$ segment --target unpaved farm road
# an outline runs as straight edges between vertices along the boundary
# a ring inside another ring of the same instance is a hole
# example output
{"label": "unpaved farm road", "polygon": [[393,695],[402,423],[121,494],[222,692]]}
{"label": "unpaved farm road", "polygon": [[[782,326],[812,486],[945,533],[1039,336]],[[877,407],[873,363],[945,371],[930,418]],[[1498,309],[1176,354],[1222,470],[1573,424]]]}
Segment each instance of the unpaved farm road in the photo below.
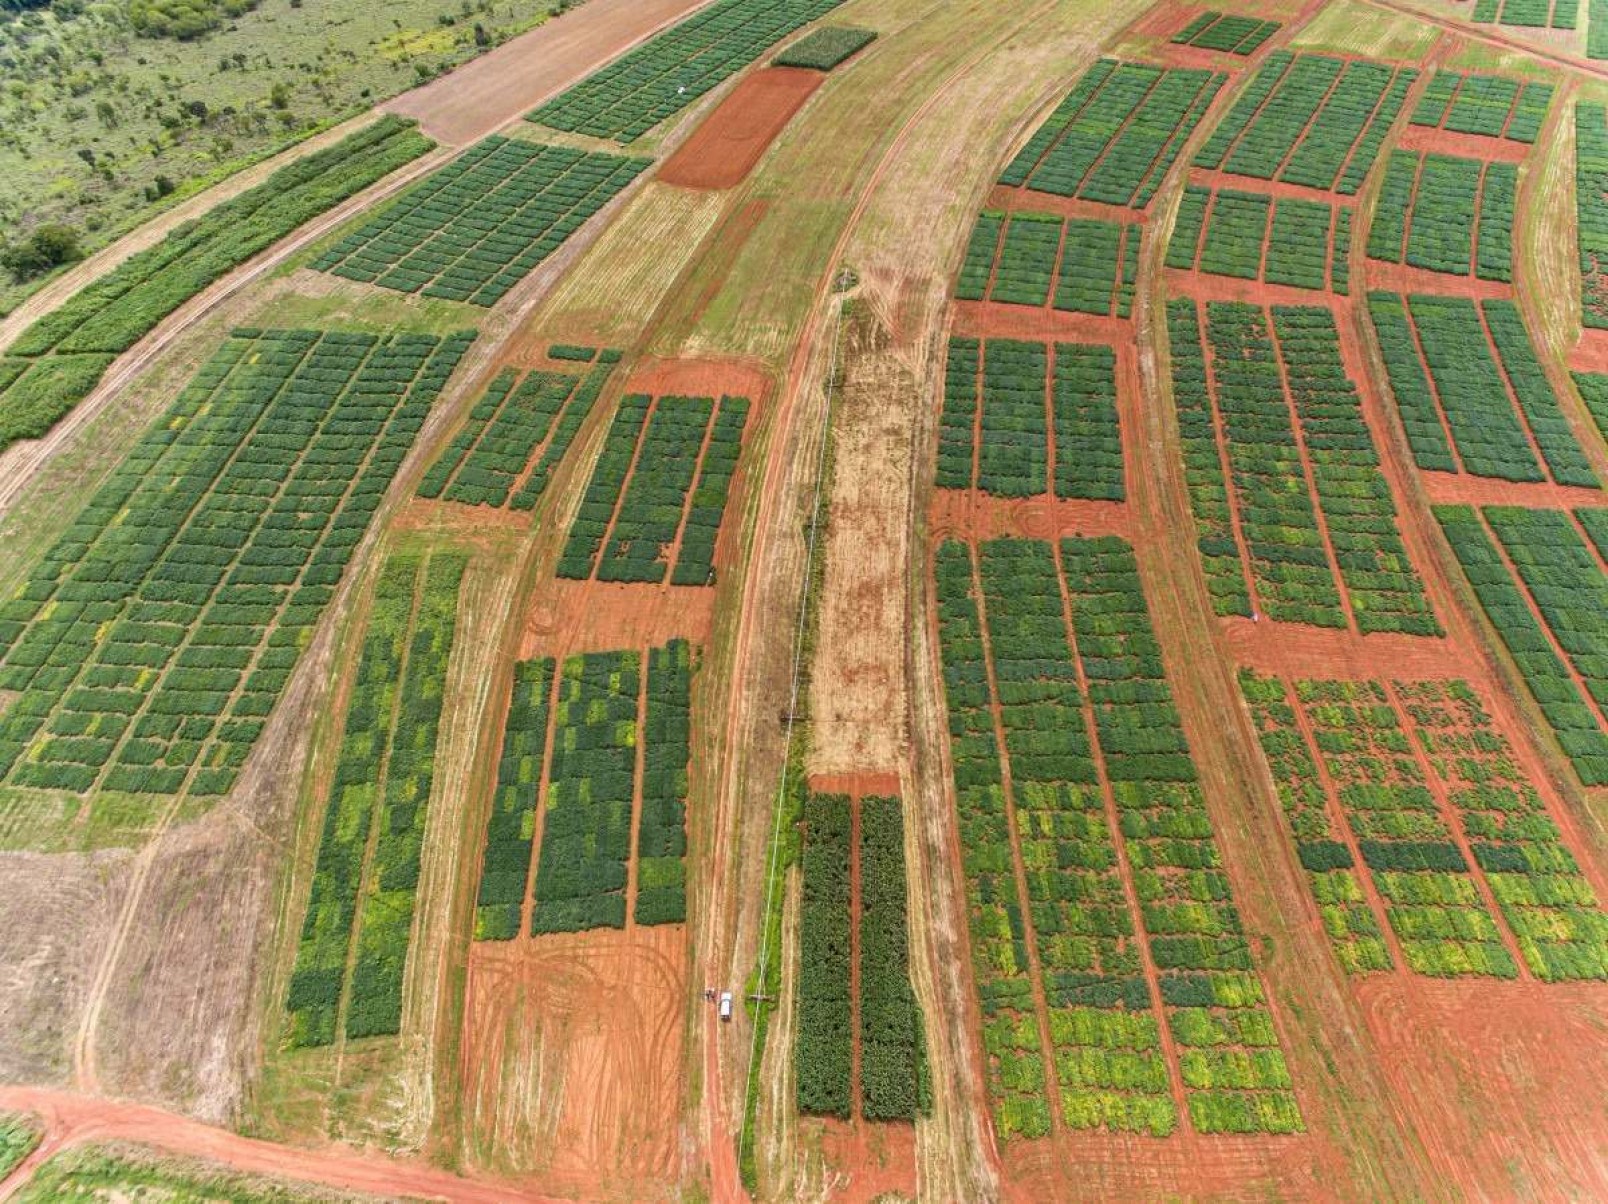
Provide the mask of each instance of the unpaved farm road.
{"label": "unpaved farm road", "polygon": [[1371,6],[1431,24],[1471,40],[1483,42],[1500,50],[1522,54],[1582,74],[1608,79],[1608,63],[1596,62],[1560,51],[1556,51],[1501,33],[1497,27],[1479,27],[1451,16],[1445,16],[1418,8],[1401,0],[1361,0]]}
{"label": "unpaved farm road", "polygon": [[40,1145],[0,1186],[0,1200],[10,1199],[43,1161],[67,1148],[93,1142],[129,1142],[151,1147],[163,1153],[209,1160],[245,1174],[274,1176],[384,1197],[400,1196],[479,1204],[514,1202],[557,1204],[553,1199],[504,1182],[468,1179],[424,1165],[333,1144],[316,1150],[285,1146],[249,1138],[154,1107],[97,1098],[49,1088],[0,1087],[0,1108],[38,1115],[46,1132]]}

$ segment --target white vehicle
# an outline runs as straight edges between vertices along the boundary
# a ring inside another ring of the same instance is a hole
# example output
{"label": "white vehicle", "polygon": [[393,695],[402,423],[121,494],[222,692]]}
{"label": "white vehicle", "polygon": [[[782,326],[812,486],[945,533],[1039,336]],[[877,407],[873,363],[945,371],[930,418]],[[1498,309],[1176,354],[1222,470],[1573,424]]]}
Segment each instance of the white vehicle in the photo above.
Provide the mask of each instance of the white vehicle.
{"label": "white vehicle", "polygon": [[733,1009],[733,996],[731,991],[723,991],[719,998],[718,1012],[720,1020],[728,1022],[732,1019]]}

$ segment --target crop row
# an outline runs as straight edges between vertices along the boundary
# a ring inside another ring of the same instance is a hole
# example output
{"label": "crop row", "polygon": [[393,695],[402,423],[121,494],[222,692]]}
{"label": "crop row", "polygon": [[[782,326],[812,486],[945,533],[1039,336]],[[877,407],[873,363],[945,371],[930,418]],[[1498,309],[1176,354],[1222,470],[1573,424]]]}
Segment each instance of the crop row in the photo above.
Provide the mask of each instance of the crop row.
{"label": "crop row", "polygon": [[1333,229],[1337,214],[1348,220],[1350,211],[1323,203],[1227,189],[1217,190],[1191,186],[1186,189],[1166,257],[1167,266],[1270,283],[1319,290],[1326,288],[1330,275],[1330,239],[1334,237],[1336,261],[1343,257],[1339,229]]}
{"label": "crop row", "polygon": [[747,398],[723,396],[718,404],[711,398],[632,394],[622,400],[559,561],[558,575],[578,579],[659,583],[669,577],[672,584],[699,586],[713,584],[715,548],[739,454],[749,405]]}
{"label": "crop row", "polygon": [[458,554],[415,555],[392,554],[382,569],[352,691],[326,811],[309,900],[287,996],[288,1043],[301,1047],[331,1044],[340,1030],[349,1040],[400,1032],[403,992],[448,664],[455,631],[458,596],[467,558]]}
{"label": "crop row", "polygon": [[1058,195],[1139,208],[1146,206],[1184,143],[1226,79],[1223,74],[1191,69],[1170,69],[1103,59],[1095,63],[1002,173],[1001,183]]}
{"label": "crop row", "polygon": [[547,146],[493,135],[421,181],[317,257],[311,266],[354,280],[411,293],[486,306],[493,305],[648,166],[651,160]]}
{"label": "crop row", "polygon": [[1553,85],[1536,81],[1521,81],[1499,76],[1438,70],[1431,78],[1411,118],[1412,125],[1506,139],[1527,144],[1535,143],[1553,98]]}
{"label": "crop row", "polygon": [[693,648],[687,641],[678,639],[649,650],[646,702],[642,736],[644,743],[641,788],[641,818],[638,826],[637,881],[634,922],[645,926],[686,921],[685,877],[686,825],[691,737],[691,680],[694,667]]}
{"label": "crop row", "polygon": [[[540,370],[523,374],[510,366],[499,373],[472,408],[467,422],[425,476],[418,490],[421,496],[472,505],[504,506],[511,501],[514,509],[531,510],[539,499],[604,387],[620,353],[606,350],[598,365],[584,375]],[[530,462],[540,448],[542,454],[533,469]]]}
{"label": "crop row", "polygon": [[984,210],[974,228],[956,287],[956,298],[1043,307],[1052,303],[1056,310],[1128,318],[1130,314],[1140,246],[1140,226],[1021,211],[1008,213]]}
{"label": "crop row", "polygon": [[[1108,346],[956,337],[949,344],[936,480],[939,488],[976,488],[999,497],[1043,496],[1052,486],[1056,497],[1120,501],[1125,497],[1122,447],[1116,401],[1115,354]],[[1050,437],[1053,430],[1054,446],[1052,479]]]}
{"label": "crop row", "polygon": [[1187,45],[1244,56],[1252,54],[1282,27],[1279,22],[1235,15],[1226,15],[1216,11],[1208,11],[1202,13],[1170,40],[1175,45]]}
{"label": "crop row", "polygon": [[1608,328],[1608,106],[1580,101],[1575,110],[1575,188],[1579,261],[1582,280],[1582,320],[1585,327]]}
{"label": "crop row", "polygon": [[1476,0],[1472,16],[1473,21],[1479,23],[1499,23],[1515,27],[1546,28],[1572,31],[1576,26],[1579,0]]}
{"label": "crop row", "polygon": [[14,784],[79,791],[101,788],[136,793],[210,795],[227,793],[272,710],[384,492],[472,334],[440,340],[428,335],[239,331],[202,367],[171,408],[139,440],[0,612],[0,688],[19,692],[0,722],[0,768]]}
{"label": "crop row", "polygon": [[853,1101],[852,1069],[854,1037],[852,984],[853,960],[852,868],[853,820],[851,800],[846,795],[809,794],[803,805],[802,884],[800,908],[798,1014],[794,1058],[796,1099],[800,1113],[850,1118]]}
{"label": "crop row", "polygon": [[1365,61],[1278,51],[1273,53],[1195,158],[1196,165],[1260,179],[1283,181],[1350,195],[1359,191],[1418,72]]}
{"label": "crop row", "polygon": [[718,0],[573,85],[529,114],[529,120],[554,128],[629,143],[690,104],[753,61],[792,32],[834,10],[843,0]]}
{"label": "crop row", "polygon": [[[1608,678],[1603,673],[1602,612],[1592,613],[1593,607],[1602,607],[1608,591],[1590,549],[1561,512],[1488,507],[1484,519],[1470,506],[1441,506],[1434,512],[1481,606],[1506,647],[1535,700],[1582,781],[1589,786],[1608,784],[1608,735],[1599,716],[1608,696]],[[1577,516],[1600,550],[1608,541],[1599,511],[1585,510]],[[1522,589],[1506,561],[1513,561],[1531,594]],[[1490,531],[1496,531],[1507,554],[1505,560]],[[1594,710],[1581,686],[1598,702]]]}
{"label": "crop row", "polygon": [[811,32],[784,49],[773,61],[775,66],[804,68],[829,72],[871,43],[878,36],[875,30],[850,26],[823,26]]}
{"label": "crop row", "polygon": [[477,897],[474,928],[475,939],[512,939],[521,933],[523,904],[527,894],[538,794],[546,752],[545,742],[549,726],[549,705],[555,666],[553,658],[539,658],[515,663],[510,702],[505,721]]}
{"label": "crop row", "polygon": [[1597,60],[1608,59],[1608,0],[1587,0],[1588,17],[1586,43],[1586,54],[1589,59]]}
{"label": "crop row", "polygon": [[1369,309],[1383,353],[1388,379],[1417,463],[1427,470],[1455,471],[1458,463],[1469,474],[1515,481],[1540,481],[1546,478],[1531,446],[1532,437],[1553,480],[1563,484],[1595,488],[1599,483],[1539,361],[1515,303],[1498,298],[1480,302],[1458,297],[1414,295],[1404,301],[1399,295],[1376,292],[1369,295]]}
{"label": "crop row", "polygon": [[1507,162],[1470,160],[1431,152],[1392,151],[1368,241],[1368,254],[1373,258],[1436,272],[1506,282],[1512,279],[1512,240],[1517,182],[1517,166]]}
{"label": "crop row", "polygon": [[114,356],[128,349],[189,298],[293,230],[432,148],[411,122],[387,115],[367,128],[274,172],[266,181],[173,230],[157,244],[134,255],[23,331],[0,365],[0,449],[18,439],[42,436],[59,418],[94,388]]}

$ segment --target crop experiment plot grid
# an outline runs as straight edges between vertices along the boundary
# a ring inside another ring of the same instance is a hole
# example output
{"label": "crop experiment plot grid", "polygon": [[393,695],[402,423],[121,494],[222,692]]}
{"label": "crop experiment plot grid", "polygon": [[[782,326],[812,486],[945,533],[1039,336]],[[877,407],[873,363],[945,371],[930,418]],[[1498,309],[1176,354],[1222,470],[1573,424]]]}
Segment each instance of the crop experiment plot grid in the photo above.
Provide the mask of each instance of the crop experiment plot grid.
{"label": "crop experiment plot grid", "polygon": [[1000,177],[1001,184],[1062,196],[1142,209],[1147,205],[1185,141],[1228,76],[1195,69],[1175,69],[1103,59],[1097,62],[1037,130]]}
{"label": "crop experiment plot grid", "polygon": [[329,1045],[342,1033],[348,1039],[397,1034],[401,1028],[403,991],[449,658],[455,636],[458,596],[467,558],[460,554],[393,554],[381,571],[353,686],[325,816],[309,901],[287,997],[288,1043],[300,1047]]}
{"label": "crop experiment plot grid", "polygon": [[622,400],[558,564],[561,577],[607,581],[703,586],[714,582],[716,544],[739,455],[749,407],[748,398],[724,396],[717,403],[713,398],[632,394]]}
{"label": "crop experiment plot grid", "polygon": [[0,614],[0,688],[19,692],[0,722],[0,770],[11,785],[67,790],[204,795],[225,794],[249,754],[387,487],[473,333],[442,339],[416,334],[240,330],[204,365],[163,418],[142,437]]}
{"label": "crop experiment plot grid", "polygon": [[750,63],[789,34],[836,8],[843,0],[719,0],[589,76],[529,114],[529,120],[557,129],[629,143],[687,106]]}
{"label": "crop experiment plot grid", "polygon": [[1392,151],[1366,247],[1371,258],[1430,271],[1502,282],[1512,281],[1512,241],[1517,185],[1517,165],[1506,162],[1473,160],[1431,152]]}
{"label": "crop experiment plot grid", "polygon": [[618,351],[556,346],[549,353],[550,358],[598,362],[585,375],[547,370],[523,372],[511,367],[501,370],[473,406],[467,422],[425,476],[419,488],[420,496],[465,504],[531,510],[545,493],[548,483],[600,395],[620,355]]}
{"label": "crop experiment plot grid", "polygon": [[543,145],[493,135],[419,183],[318,257],[311,266],[346,278],[411,293],[486,306],[493,305],[648,166],[652,161]]}
{"label": "crop experiment plot grid", "polygon": [[1331,289],[1342,296],[1348,291],[1348,257],[1352,209],[1323,202],[1229,189],[1214,190],[1191,185],[1186,188],[1166,254],[1167,267],[1313,290]]}
{"label": "crop experiment plot grid", "polygon": [[1051,306],[1057,311],[1129,318],[1137,273],[1141,238],[1139,226],[1024,211],[1003,212],[987,210],[980,215],[972,234],[955,291],[957,299],[1042,307]]}
{"label": "crop experiment plot grid", "polygon": [[635,651],[584,653],[562,661],[542,657],[517,663],[504,732],[475,913],[475,939],[493,940],[606,927],[679,923],[685,920],[685,819],[690,741],[690,693],[696,653],[686,641],[675,640],[664,646]]}
{"label": "crop experiment plot grid", "polygon": [[1476,0],[1471,19],[1479,23],[1496,23],[1518,27],[1566,30],[1575,30],[1580,0]]}
{"label": "crop experiment plot grid", "polygon": [[1196,167],[1264,180],[1274,180],[1352,196],[1359,191],[1418,72],[1414,69],[1312,54],[1294,54],[1281,50],[1273,53],[1193,160]]}
{"label": "crop experiment plot grid", "polygon": [[1410,119],[1412,126],[1504,139],[1525,144],[1535,143],[1553,98],[1553,85],[1498,76],[1440,70],[1430,79]]}
{"label": "crop experiment plot grid", "polygon": [[1174,387],[1187,482],[1208,588],[1218,615],[1262,614],[1272,619],[1328,627],[1439,636],[1441,630],[1397,531],[1398,516],[1356,390],[1344,366],[1333,314],[1323,307],[1260,307],[1232,301],[1207,304],[1204,344],[1199,309],[1193,300],[1177,299],[1167,304]]}
{"label": "crop experiment plot grid", "polygon": [[1042,541],[1006,539],[978,544],[944,542],[935,555],[938,624],[975,983],[981,1011],[988,1083],[1002,1137],[1039,1137],[1058,1127],[1170,1134],[1184,1117],[1196,1132],[1293,1132],[1303,1124],[1219,853],[1150,622],[1132,550],[1118,539]]}
{"label": "crop experiment plot grid", "polygon": [[1215,11],[1208,11],[1199,15],[1171,39],[1172,43],[1245,56],[1252,54],[1280,29],[1280,22],[1236,15],[1228,15]]}
{"label": "crop experiment plot grid", "polygon": [[1575,194],[1580,267],[1582,280],[1582,321],[1587,328],[1608,329],[1608,106],[1580,101],[1575,110],[1576,155],[1575,166]]}

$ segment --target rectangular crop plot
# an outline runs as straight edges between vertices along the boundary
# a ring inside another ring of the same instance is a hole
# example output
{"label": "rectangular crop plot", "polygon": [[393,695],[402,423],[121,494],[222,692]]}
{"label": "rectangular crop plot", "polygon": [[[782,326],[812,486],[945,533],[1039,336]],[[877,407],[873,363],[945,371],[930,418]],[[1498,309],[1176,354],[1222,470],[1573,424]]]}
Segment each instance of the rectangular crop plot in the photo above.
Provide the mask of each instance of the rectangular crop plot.
{"label": "rectangular crop plot", "polygon": [[967,887],[974,979],[980,1005],[988,1083],[1001,1136],[1043,1136],[1057,1113],[1065,1127],[1169,1134],[1178,1124],[1168,1055],[1177,1058],[1191,1122],[1199,1132],[1298,1131],[1302,1123],[1202,800],[1191,756],[1162,670],[1131,550],[1119,540],[1004,540],[977,545],[947,542],[938,549],[935,570],[959,832]]}
{"label": "rectangular crop plot", "polygon": [[937,485],[944,488],[975,489],[1000,497],[1030,497],[1053,493],[1055,497],[1118,501],[1125,497],[1122,448],[1117,407],[1115,353],[1109,346],[1063,343],[1048,344],[1001,339],[980,340],[956,337],[950,340],[938,455]]}
{"label": "rectangular crop plot", "polygon": [[1498,23],[1515,27],[1544,28],[1572,30],[1576,27],[1579,0],[1476,0],[1472,14],[1472,20],[1481,23]]}
{"label": "rectangular crop plot", "polygon": [[1471,160],[1430,152],[1392,151],[1377,216],[1368,236],[1368,253],[1372,258],[1436,272],[1506,282],[1512,281],[1512,240],[1517,182],[1517,166],[1507,162]]}
{"label": "rectangular crop plot", "polygon": [[1038,129],[1002,174],[1000,183],[1057,195],[1144,209],[1188,136],[1226,79],[1224,74],[1192,69],[1171,69],[1104,59],[1098,61]]}
{"label": "rectangular crop plot", "polygon": [[492,135],[408,190],[313,261],[312,267],[354,280],[427,296],[491,307],[652,162],[648,160],[543,145]]}
{"label": "rectangular crop plot", "polygon": [[773,61],[774,66],[806,68],[821,71],[830,71],[857,53],[877,38],[877,32],[869,29],[847,26],[824,26],[809,33],[780,52]]}
{"label": "rectangular crop plot", "polygon": [[1170,40],[1175,45],[1186,45],[1243,56],[1249,56],[1280,29],[1280,22],[1236,15],[1228,15],[1215,11],[1208,11],[1201,14]]}
{"label": "rectangular crop plot", "polygon": [[1317,290],[1328,288],[1332,238],[1339,255],[1339,234],[1334,229],[1337,214],[1348,215],[1350,211],[1319,202],[1226,189],[1216,191],[1191,185],[1186,191],[1166,260],[1169,267]]}
{"label": "rectangular crop plot", "polygon": [[1500,76],[1439,70],[1433,75],[1410,119],[1414,126],[1499,138],[1531,145],[1536,141],[1553,97],[1553,85],[1536,81],[1523,81]]}
{"label": "rectangular crop plot", "polygon": [[[913,1120],[926,1097],[925,1049],[919,1007],[910,984],[908,962],[907,888],[903,846],[903,816],[899,798],[810,794],[803,805],[802,890],[797,1042],[795,1048],[796,1093],[800,1113],[848,1118],[857,1111],[870,1121]],[[860,1053],[858,1085],[854,1075],[856,1044]],[[859,998],[853,992],[854,969],[858,968]]]}
{"label": "rectangular crop plot", "polygon": [[553,128],[629,143],[689,105],[752,62],[785,37],[836,8],[843,0],[718,0],[603,67],[528,114],[529,120]]}
{"label": "rectangular crop plot", "polygon": [[1141,226],[1021,211],[1009,212],[983,211],[974,228],[956,288],[957,299],[1025,305],[1102,316],[1129,317],[1137,274]]}
{"label": "rectangular crop plot", "polygon": [[525,373],[511,367],[502,370],[475,403],[465,426],[426,474],[419,488],[420,496],[471,505],[533,509],[601,393],[620,353],[605,350],[596,366],[582,374],[540,370]]}
{"label": "rectangular crop plot", "polygon": [[1265,180],[1277,180],[1350,195],[1359,191],[1418,72],[1414,69],[1312,54],[1293,54],[1282,50],[1273,53],[1194,159],[1197,166]]}
{"label": "rectangular crop plot", "polygon": [[[1578,249],[1582,283],[1582,323],[1589,328],[1608,328],[1608,109],[1603,104],[1581,101],[1575,107],[1576,150],[1575,185]],[[1608,16],[1602,24],[1608,30]]]}
{"label": "rectangular crop plot", "polygon": [[742,397],[711,398],[633,394],[622,399],[557,567],[561,577],[629,582],[703,586],[715,582],[715,548],[740,450],[750,402]]}
{"label": "rectangular crop plot", "polygon": [[[1211,368],[1203,362],[1198,311],[1192,301],[1178,299],[1168,304],[1174,383],[1189,488],[1209,590],[1218,614],[1249,614],[1253,595],[1270,619],[1319,625],[1437,636],[1441,631],[1397,532],[1397,514],[1354,387],[1344,368],[1333,315],[1322,307],[1275,307],[1272,313],[1238,302],[1212,302],[1207,310]],[[1349,603],[1350,622],[1342,602],[1341,587]]]}
{"label": "rectangular crop plot", "polygon": [[1369,308],[1382,349],[1390,386],[1419,467],[1515,481],[1545,481],[1595,488],[1599,483],[1541,365],[1514,302],[1497,299],[1477,303],[1466,298],[1424,295],[1408,297],[1378,292],[1369,294]]}
{"label": "rectangular crop plot", "polygon": [[405,974],[449,657],[454,639],[459,589],[467,561],[461,554],[393,554],[382,569],[348,707],[287,1004],[290,1044],[303,1047],[332,1044],[342,1031],[348,1040],[400,1032]]}
{"label": "rectangular crop plot", "polygon": [[0,688],[20,693],[0,721],[0,770],[12,784],[81,792],[100,789],[159,795],[220,795],[232,787],[372,516],[433,403],[474,336],[240,330],[207,362],[159,422],[142,436],[0,613]]}

